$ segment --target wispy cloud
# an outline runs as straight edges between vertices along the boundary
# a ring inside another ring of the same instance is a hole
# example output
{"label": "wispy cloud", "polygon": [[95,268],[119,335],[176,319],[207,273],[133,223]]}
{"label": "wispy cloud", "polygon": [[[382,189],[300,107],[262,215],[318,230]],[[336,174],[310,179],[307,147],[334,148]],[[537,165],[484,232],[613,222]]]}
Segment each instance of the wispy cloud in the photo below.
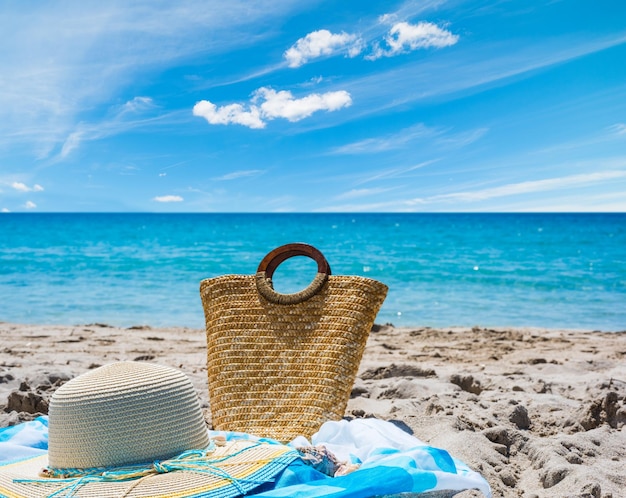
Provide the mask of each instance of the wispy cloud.
{"label": "wispy cloud", "polygon": [[366,188],[364,189],[353,189],[335,197],[336,200],[352,199],[366,197],[377,195],[388,192],[395,189],[393,188]]}
{"label": "wispy cloud", "polygon": [[402,177],[413,171],[426,167],[438,161],[438,158],[433,160],[425,161],[411,166],[386,169],[369,175],[357,182],[357,185],[385,179],[389,179]]}
{"label": "wispy cloud", "polygon": [[[626,124],[616,123],[607,127],[589,132],[581,136],[576,136],[569,140],[552,144],[550,146],[537,149],[531,153],[535,155],[540,155],[551,154],[555,156],[562,156],[566,153],[571,154],[581,154],[584,149],[603,144],[609,145],[614,142],[620,142],[626,139]],[[593,97],[588,97],[587,104],[593,101]],[[620,98],[626,96],[626,92],[622,92],[619,96]],[[604,94],[602,98],[607,98]],[[550,108],[546,110],[550,113]]]}
{"label": "wispy cloud", "polygon": [[167,175],[168,174],[164,172],[167,170],[180,167],[184,165],[189,161],[185,160],[183,161],[179,161],[173,164],[168,165],[161,168],[160,169],[159,177],[163,177]]}
{"label": "wispy cloud", "polygon": [[[35,11],[16,4],[0,3],[0,63],[3,67],[0,97],[0,145],[13,147],[26,142],[37,157],[48,157],[59,143],[66,142],[88,112],[115,99],[132,81],[201,54],[217,55],[232,49],[260,42],[269,33],[272,22],[302,8],[302,2],[291,0],[279,0],[259,5],[243,0],[212,4],[210,8],[201,0],[182,0],[172,3],[164,0],[128,2],[122,0],[88,3],[42,4]],[[66,154],[76,147],[69,141],[65,149]],[[85,138],[75,135],[72,139],[74,144]]]}
{"label": "wispy cloud", "polygon": [[122,116],[126,114],[133,114],[142,113],[155,108],[155,104],[152,98],[144,96],[137,96],[132,99],[121,106],[118,116]]}
{"label": "wispy cloud", "polygon": [[[511,183],[496,187],[464,191],[421,197],[411,197],[396,194],[391,198],[383,199],[376,202],[357,202],[329,205],[316,209],[322,212],[357,212],[380,211],[406,212],[425,211],[541,211],[549,212],[570,211],[622,211],[626,205],[623,183],[626,178],[626,170],[608,170],[601,172],[572,175],[562,177],[531,181]],[[349,201],[367,197],[358,195],[358,188],[353,196],[348,195],[334,198],[338,201],[343,200]],[[595,194],[597,185],[611,185],[615,190],[603,190],[601,194]],[[579,189],[584,189],[587,193],[581,199]],[[535,194],[550,193],[538,198]],[[533,200],[532,204],[528,202],[529,195]],[[499,199],[494,203],[489,201]],[[370,189],[361,189],[365,192]]]}
{"label": "wispy cloud", "polygon": [[470,191],[459,192],[440,195],[424,198],[417,198],[407,201],[408,204],[419,204],[439,202],[454,202],[458,201],[467,202],[473,202],[486,200],[501,197],[505,197],[538,192],[552,191],[590,185],[590,184],[606,182],[622,178],[626,178],[626,171],[620,170],[608,171],[574,175],[564,177],[514,183],[492,188]]}
{"label": "wispy cloud", "polygon": [[414,211],[414,210],[394,200],[392,201],[386,201],[363,203],[359,203],[328,205],[313,209],[313,212],[343,212],[347,213],[362,212],[383,212],[387,211],[402,212]]}
{"label": "wispy cloud", "polygon": [[352,105],[352,100],[350,94],[344,91],[327,92],[322,94],[314,93],[296,99],[290,91],[279,91],[266,87],[262,87],[255,91],[249,103],[245,105],[237,103],[219,107],[208,100],[203,100],[195,104],[193,111],[193,115],[205,118],[209,124],[218,125],[238,124],[254,129],[260,129],[266,126],[267,121],[279,118],[286,119],[291,122],[299,121],[310,116],[317,111],[325,110],[331,112]]}
{"label": "wispy cloud", "polygon": [[452,148],[460,148],[465,147],[481,139],[489,130],[489,129],[485,127],[456,133],[452,133],[441,135],[435,140],[435,144],[444,147],[448,150]]}
{"label": "wispy cloud", "polygon": [[355,57],[362,51],[364,42],[356,35],[343,32],[338,34],[334,34],[324,28],[310,33],[304,37],[299,39],[292,47],[285,51],[284,55],[289,67],[295,68],[299,67],[313,59],[324,56],[328,56],[343,53],[350,57]]}
{"label": "wispy cloud", "polygon": [[[523,48],[501,45],[496,47],[486,45],[482,46],[476,42],[464,45],[455,52],[443,52],[436,58],[428,58],[400,66],[344,81],[344,88],[352,94],[359,105],[351,115],[352,119],[387,111],[416,102],[448,96],[452,99],[461,92],[478,91],[483,87],[506,84],[532,72],[568,62],[578,58],[626,43],[626,33],[609,35],[601,38],[549,38],[536,43],[527,43]],[[398,96],[394,99],[388,99],[389,95]]]}
{"label": "wispy cloud", "polygon": [[614,135],[622,136],[626,136],[626,124],[622,123],[617,123],[609,127],[609,132]]}
{"label": "wispy cloud", "polygon": [[477,141],[488,132],[488,128],[481,128],[457,132],[439,127],[430,127],[422,123],[379,137],[371,137],[334,148],[328,152],[333,155],[349,155],[381,153],[406,148],[421,140],[427,140],[429,144],[447,150],[465,147]]}
{"label": "wispy cloud", "polygon": [[[626,212],[626,193],[623,189],[611,192],[607,188],[603,188],[600,193],[589,190],[582,198],[579,191],[562,191],[559,196],[549,195],[541,197],[535,196],[532,203],[525,197],[514,197],[502,200],[489,209],[493,211],[524,212],[620,212]],[[482,208],[475,211],[484,211]]]}
{"label": "wispy cloud", "polygon": [[439,134],[443,131],[428,127],[422,123],[410,127],[403,129],[396,133],[386,135],[382,137],[374,137],[361,140],[338,147],[332,150],[330,154],[359,154],[384,152],[404,147],[416,140],[424,138],[430,138]]}
{"label": "wispy cloud", "polygon": [[214,180],[219,181],[229,181],[238,179],[242,178],[258,176],[264,173],[264,171],[256,169],[254,170],[245,170],[237,171],[230,173],[214,178]]}
{"label": "wispy cloud", "polygon": [[[391,21],[399,19],[405,19],[414,18],[417,16],[422,16],[425,12],[438,10],[443,5],[449,2],[449,0],[421,0],[420,2],[416,2],[413,0],[405,0],[394,12],[386,15],[386,19]],[[385,16],[382,16],[383,20],[385,20]]]}
{"label": "wispy cloud", "polygon": [[183,197],[176,195],[165,195],[163,196],[157,196],[153,198],[153,202],[154,201],[161,203],[183,202]]}
{"label": "wispy cloud", "polygon": [[182,117],[182,113],[178,111],[166,113],[160,113],[159,107],[149,97],[136,97],[119,106],[113,106],[106,117],[101,120],[93,122],[80,122],[69,133],[62,144],[60,153],[54,160],[60,160],[67,157],[85,142],[97,140],[124,133],[135,128],[143,128],[161,123],[171,123]]}
{"label": "wispy cloud", "polygon": [[23,207],[26,209],[33,209],[37,208],[37,205],[35,203],[31,201],[27,201],[24,205]]}

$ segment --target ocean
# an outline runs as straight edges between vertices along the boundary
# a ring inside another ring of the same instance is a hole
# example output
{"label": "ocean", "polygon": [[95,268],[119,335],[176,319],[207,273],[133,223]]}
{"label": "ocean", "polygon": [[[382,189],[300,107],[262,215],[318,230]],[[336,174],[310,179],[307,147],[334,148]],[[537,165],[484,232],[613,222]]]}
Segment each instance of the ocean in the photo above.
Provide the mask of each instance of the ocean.
{"label": "ocean", "polygon": [[[0,321],[43,324],[84,324],[97,322],[126,327],[135,325],[204,327],[204,317],[199,295],[200,280],[226,274],[253,274],[264,255],[279,245],[297,241],[312,244],[324,253],[335,275],[360,275],[382,281],[389,286],[389,294],[375,322],[414,327],[483,326],[529,326],[613,331],[626,330],[626,214],[147,214],[141,213],[55,214],[9,213],[0,215]],[[307,286],[317,271],[314,261],[301,257],[285,261],[274,274],[275,288],[281,292],[294,292]]]}

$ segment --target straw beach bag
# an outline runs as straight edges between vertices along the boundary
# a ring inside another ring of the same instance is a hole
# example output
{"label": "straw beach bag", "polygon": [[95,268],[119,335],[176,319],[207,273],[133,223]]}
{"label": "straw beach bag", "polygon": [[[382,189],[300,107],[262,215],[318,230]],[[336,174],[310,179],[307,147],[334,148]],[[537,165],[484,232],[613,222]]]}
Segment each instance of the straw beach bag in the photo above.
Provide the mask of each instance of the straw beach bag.
{"label": "straw beach bag", "polygon": [[[215,429],[246,432],[287,442],[300,434],[310,438],[326,420],[338,420],[343,417],[369,332],[387,293],[387,287],[378,281],[358,276],[333,276],[327,261],[320,251],[308,244],[287,244],[272,251],[262,260],[255,275],[229,275],[203,280],[199,287],[206,320],[208,381],[212,420]],[[280,294],[273,289],[272,276],[279,265],[293,256],[308,256],[318,264],[317,274],[308,287],[294,294]]]}

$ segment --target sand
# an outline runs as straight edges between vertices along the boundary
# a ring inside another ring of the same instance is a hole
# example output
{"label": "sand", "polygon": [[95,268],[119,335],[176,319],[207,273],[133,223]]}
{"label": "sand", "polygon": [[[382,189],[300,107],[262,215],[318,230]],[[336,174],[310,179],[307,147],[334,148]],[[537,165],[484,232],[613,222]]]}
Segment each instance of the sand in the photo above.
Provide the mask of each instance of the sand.
{"label": "sand", "polygon": [[[347,417],[375,417],[390,420],[429,444],[445,449],[487,477],[495,497],[625,497],[626,489],[626,332],[616,333],[540,329],[398,328],[376,325],[372,331],[346,413]],[[119,360],[151,361],[179,368],[190,376],[200,396],[207,418],[210,422],[205,361],[205,338],[203,330],[180,328],[155,329],[147,327],[116,328],[101,324],[69,326],[24,325],[0,323],[0,426],[15,424],[46,412],[48,398],[58,384],[97,366]],[[479,492],[467,491],[456,496],[465,498],[482,496]]]}

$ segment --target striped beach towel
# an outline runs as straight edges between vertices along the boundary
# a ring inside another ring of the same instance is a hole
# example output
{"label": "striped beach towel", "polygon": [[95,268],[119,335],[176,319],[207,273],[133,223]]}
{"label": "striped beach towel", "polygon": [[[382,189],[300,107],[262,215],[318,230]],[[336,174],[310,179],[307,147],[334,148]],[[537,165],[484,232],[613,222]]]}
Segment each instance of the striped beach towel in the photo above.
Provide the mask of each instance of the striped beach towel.
{"label": "striped beach towel", "polygon": [[[473,489],[479,490],[487,498],[491,498],[491,490],[486,480],[462,462],[452,457],[444,450],[429,446],[389,422],[369,418],[325,423],[310,441],[303,437],[297,438],[289,444],[295,448],[324,447],[339,461],[345,462],[359,469],[345,475],[330,477],[302,459],[295,460],[272,482],[254,490],[247,496],[266,497],[329,497],[333,498],[390,497],[394,495],[428,497],[450,497],[464,490]],[[0,429],[0,466],[9,462],[42,454],[47,451],[47,417],[43,416],[29,422]],[[247,439],[260,440],[252,435],[232,432],[212,431],[211,436],[222,435],[228,440]]]}

